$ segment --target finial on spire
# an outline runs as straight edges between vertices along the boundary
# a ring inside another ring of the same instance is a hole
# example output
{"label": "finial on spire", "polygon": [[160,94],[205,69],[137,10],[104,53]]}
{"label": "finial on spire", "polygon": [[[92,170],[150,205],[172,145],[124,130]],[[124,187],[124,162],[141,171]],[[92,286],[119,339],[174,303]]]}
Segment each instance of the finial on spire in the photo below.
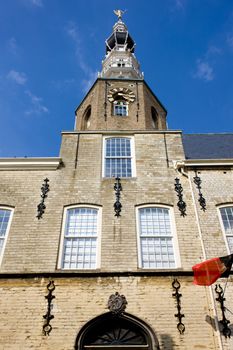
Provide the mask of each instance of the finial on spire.
{"label": "finial on spire", "polygon": [[122,19],[122,15],[127,11],[125,9],[125,11],[118,9],[119,10],[114,10],[114,12],[118,18],[118,20],[121,20]]}

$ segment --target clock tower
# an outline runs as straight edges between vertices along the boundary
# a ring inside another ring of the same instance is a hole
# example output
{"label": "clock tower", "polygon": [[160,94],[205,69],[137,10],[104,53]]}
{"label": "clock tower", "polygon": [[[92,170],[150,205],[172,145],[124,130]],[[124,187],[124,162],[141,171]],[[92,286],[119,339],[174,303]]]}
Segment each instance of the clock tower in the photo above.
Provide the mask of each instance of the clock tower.
{"label": "clock tower", "polygon": [[135,43],[122,19],[123,11],[116,9],[115,13],[118,17],[118,21],[114,24],[112,33],[106,41],[106,54],[102,64],[102,69],[92,87],[76,110],[76,130],[80,131],[111,130],[166,130],[166,110],[162,104],[146,83],[143,74],[140,69],[140,65],[135,55]]}
{"label": "clock tower", "polygon": [[[106,54],[99,76],[76,110],[76,131],[63,131],[59,157],[0,158],[0,349],[47,350],[183,350],[188,349],[233,350],[231,335],[233,322],[232,310],[233,272],[229,271],[233,253],[233,193],[232,188],[233,166],[233,134],[182,134],[181,130],[166,130],[166,110],[146,83],[134,53],[135,43],[122,19],[123,11],[116,9],[117,20],[112,33],[106,41]],[[220,276],[221,268],[230,274],[228,281],[221,279],[207,289],[211,276]],[[195,281],[204,286],[193,286],[193,268],[195,264]]]}

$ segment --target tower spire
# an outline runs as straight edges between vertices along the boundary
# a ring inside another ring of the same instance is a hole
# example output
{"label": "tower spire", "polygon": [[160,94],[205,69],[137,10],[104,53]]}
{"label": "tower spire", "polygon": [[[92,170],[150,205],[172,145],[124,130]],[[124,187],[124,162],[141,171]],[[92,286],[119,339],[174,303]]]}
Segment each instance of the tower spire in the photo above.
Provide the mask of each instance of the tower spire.
{"label": "tower spire", "polygon": [[135,79],[143,79],[143,75],[140,70],[140,65],[134,54],[135,47],[135,43],[129,33],[126,24],[122,21],[122,17],[125,11],[119,9],[114,11],[115,15],[118,17],[118,21],[114,24],[112,33],[106,41],[106,54],[105,58],[102,63],[102,70],[99,76],[105,78]]}

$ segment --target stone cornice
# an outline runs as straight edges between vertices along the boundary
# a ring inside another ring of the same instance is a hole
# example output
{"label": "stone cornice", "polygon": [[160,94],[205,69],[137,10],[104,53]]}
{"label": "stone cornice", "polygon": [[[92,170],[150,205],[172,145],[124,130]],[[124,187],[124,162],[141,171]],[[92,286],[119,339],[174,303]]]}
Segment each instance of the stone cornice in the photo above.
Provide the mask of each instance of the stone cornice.
{"label": "stone cornice", "polygon": [[180,130],[136,130],[122,130],[124,131],[118,130],[96,130],[90,131],[92,130],[88,131],[62,131],[62,135],[65,134],[94,134],[113,135],[115,134],[120,135],[125,135],[144,134],[182,134],[182,131]]}
{"label": "stone cornice", "polygon": [[[191,270],[174,269],[175,270],[153,270],[151,271],[147,270],[129,271],[106,271],[94,270],[74,271],[69,270],[65,271],[37,272],[9,273],[0,272],[0,279],[14,279],[21,278],[19,279],[38,278],[97,278],[101,277],[105,278],[112,277],[130,277],[128,276],[137,277],[163,277],[174,278],[174,276],[185,277],[193,277],[193,271]],[[230,271],[229,275],[233,277],[233,271]]]}
{"label": "stone cornice", "polygon": [[140,276],[157,276],[161,277],[180,276],[193,276],[193,271],[189,270],[184,271],[180,269],[178,270],[161,270],[155,271],[157,270],[150,271],[146,270],[132,271],[105,271],[95,270],[73,271],[69,270],[65,271],[41,272],[7,273],[0,273],[0,279],[29,278],[51,277],[54,278],[87,278],[110,277],[114,277],[119,276],[117,277]]}
{"label": "stone cornice", "polygon": [[62,159],[58,157],[47,157],[45,158],[0,158],[0,171],[13,170],[56,170],[61,165],[62,161]]}
{"label": "stone cornice", "polygon": [[178,161],[174,161],[174,168],[177,169],[185,168],[204,167],[233,167],[233,159],[186,159],[188,160]]}

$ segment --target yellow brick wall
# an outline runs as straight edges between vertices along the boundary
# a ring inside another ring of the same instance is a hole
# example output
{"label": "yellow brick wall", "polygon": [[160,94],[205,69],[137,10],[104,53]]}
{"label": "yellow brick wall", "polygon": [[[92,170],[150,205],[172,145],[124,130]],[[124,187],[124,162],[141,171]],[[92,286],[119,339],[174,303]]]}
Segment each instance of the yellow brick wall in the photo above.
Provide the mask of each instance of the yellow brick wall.
{"label": "yellow brick wall", "polygon": [[[113,188],[115,180],[102,178],[102,153],[103,137],[110,134],[102,132],[63,133],[61,152],[63,166],[55,171],[0,171],[0,205],[14,206],[14,214],[1,267],[0,292],[0,349],[73,349],[78,330],[91,319],[107,311],[106,306],[108,298],[115,290],[125,295],[128,301],[127,311],[147,322],[154,330],[159,340],[162,350],[219,349],[218,333],[213,326],[214,313],[209,288],[192,286],[192,277],[186,277],[181,274],[185,271],[191,271],[191,266],[201,261],[204,257],[197,222],[198,217],[207,257],[227,255],[226,248],[217,213],[217,205],[233,201],[232,188],[232,171],[227,169],[212,169],[201,170],[202,191],[207,203],[207,212],[200,211],[196,187],[191,180],[195,172],[190,172],[191,186],[188,178],[176,172],[173,167],[173,160],[182,160],[184,156],[180,132],[150,132],[133,131],[123,134],[134,136],[136,161],[136,178],[125,179],[121,180],[123,190],[121,194],[122,213],[120,218],[115,218],[113,206],[115,196]],[[90,204],[102,206],[101,263],[101,272],[116,272],[115,277],[98,277],[99,270],[93,278],[82,277],[72,278],[54,277],[56,288],[53,312],[55,319],[51,321],[54,330],[48,338],[42,335],[43,316],[46,312],[46,286],[49,279],[33,279],[21,277],[7,278],[3,273],[34,273],[45,272],[53,274],[57,271],[59,247],[64,206],[74,204]],[[136,217],[136,209],[138,205],[151,203],[168,205],[173,208],[181,262],[178,278],[181,283],[183,321],[186,327],[185,335],[180,335],[176,327],[177,321],[173,314],[177,312],[175,300],[171,296],[172,292],[173,270],[163,277],[156,276],[142,276],[118,277],[117,272],[129,271],[137,273],[138,269]],[[177,207],[177,196],[174,190],[174,178],[179,176],[184,192],[184,199],[187,205],[187,216],[182,217]],[[42,220],[37,220],[37,206],[40,201],[41,186],[45,177],[49,178],[50,190],[45,201],[46,208]],[[231,303],[232,282],[230,278],[226,294],[227,318],[233,323]],[[223,350],[232,350],[232,340],[222,338]],[[215,302],[220,321],[221,315],[219,304]],[[196,201],[194,206],[192,195],[192,190]],[[197,208],[197,217],[195,211],[195,204]],[[224,279],[220,282],[224,287]],[[217,298],[214,291],[213,299]]]}
{"label": "yellow brick wall", "polygon": [[[170,206],[174,212],[182,268],[189,270],[202,254],[200,241],[196,239],[189,239],[198,236],[191,194],[188,180],[182,177],[181,182],[183,186],[188,216],[181,217],[177,205],[177,196],[174,190],[174,180],[177,175],[176,171],[172,168],[172,160],[183,159],[183,153],[180,133],[166,133],[167,153],[170,161],[166,162],[166,151],[163,133],[131,133],[135,142],[136,168],[136,178],[121,179],[123,189],[121,194],[122,214],[119,218],[115,217],[113,206],[115,199],[114,185],[115,179],[102,178],[102,147],[104,134],[100,133],[93,134],[85,133],[67,133],[63,135],[61,154],[64,166],[55,171],[1,171],[1,203],[15,208],[11,227],[1,267],[2,272],[54,271],[57,267],[59,245],[64,206],[78,204],[89,204],[102,206],[101,265],[101,270],[106,271],[138,270],[136,218],[136,209],[138,205],[147,204],[158,204]],[[46,208],[42,220],[36,218],[38,204],[40,200],[40,188],[45,177],[49,178],[50,191],[45,201]]]}
{"label": "yellow brick wall", "polygon": [[200,288],[192,285],[190,278],[178,278],[181,284],[182,299],[181,297],[182,313],[186,314],[182,320],[186,328],[185,333],[181,336],[177,329],[177,318],[173,316],[177,311],[175,298],[172,297],[173,290],[171,284],[174,278],[156,277],[132,277],[64,278],[54,279],[56,287],[54,293],[52,314],[54,318],[50,323],[53,328],[49,336],[45,336],[42,331],[43,323],[43,316],[47,311],[47,303],[44,296],[48,294],[46,287],[49,279],[28,279],[0,280],[1,306],[0,329],[1,329],[0,348],[9,350],[46,349],[68,350],[73,349],[78,332],[86,323],[95,317],[108,312],[107,303],[109,296],[117,291],[125,296],[128,303],[126,312],[136,316],[152,327],[159,341],[161,350],[177,350],[200,349],[213,350],[218,349],[217,342],[213,329],[214,325],[206,322],[206,315],[211,321],[213,317],[206,304],[206,296],[207,292],[204,287]]}

